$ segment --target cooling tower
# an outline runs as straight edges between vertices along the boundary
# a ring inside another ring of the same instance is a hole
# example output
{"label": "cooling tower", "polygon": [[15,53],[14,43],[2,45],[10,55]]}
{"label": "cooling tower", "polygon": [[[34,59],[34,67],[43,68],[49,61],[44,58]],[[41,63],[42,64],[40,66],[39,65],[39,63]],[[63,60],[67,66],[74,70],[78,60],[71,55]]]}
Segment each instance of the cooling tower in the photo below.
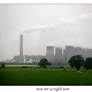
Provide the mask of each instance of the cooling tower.
{"label": "cooling tower", "polygon": [[69,62],[67,61],[75,54],[74,47],[72,46],[66,46],[64,50],[64,53],[65,61]]}
{"label": "cooling tower", "polygon": [[52,46],[47,46],[46,53],[46,58],[47,58],[49,62],[53,63],[54,61],[54,47]]}
{"label": "cooling tower", "polygon": [[55,49],[55,60],[56,64],[62,64],[62,49],[58,47],[56,48]]}

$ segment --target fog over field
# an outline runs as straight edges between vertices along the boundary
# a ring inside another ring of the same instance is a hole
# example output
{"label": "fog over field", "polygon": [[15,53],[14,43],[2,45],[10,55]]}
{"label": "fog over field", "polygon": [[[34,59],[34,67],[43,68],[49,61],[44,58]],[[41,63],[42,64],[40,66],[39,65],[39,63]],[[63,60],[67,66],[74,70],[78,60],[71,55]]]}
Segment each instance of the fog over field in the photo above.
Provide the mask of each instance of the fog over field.
{"label": "fog over field", "polygon": [[0,60],[3,60],[11,58],[14,56],[19,54],[19,48],[20,34],[23,33],[24,39],[24,55],[45,55],[46,51],[46,46],[50,45],[55,46],[60,46],[62,47],[66,45],[70,45],[79,46],[87,48],[92,48],[92,42],[91,44],[92,34],[92,5],[90,4],[79,4],[81,5],[75,4],[33,4],[22,4],[24,5],[17,4],[19,5],[13,4],[9,5],[5,4],[6,5],[1,4],[0,7]]}

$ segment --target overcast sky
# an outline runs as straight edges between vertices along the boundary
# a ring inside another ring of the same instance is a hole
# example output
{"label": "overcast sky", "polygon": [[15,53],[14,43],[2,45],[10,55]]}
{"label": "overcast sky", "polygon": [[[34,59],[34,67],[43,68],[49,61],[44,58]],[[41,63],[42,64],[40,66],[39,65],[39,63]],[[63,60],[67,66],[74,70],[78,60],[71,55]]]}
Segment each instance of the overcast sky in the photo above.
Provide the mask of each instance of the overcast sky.
{"label": "overcast sky", "polygon": [[61,4],[46,4],[38,4],[32,5],[34,4],[24,5],[17,5],[13,4],[15,5],[0,5],[0,60],[3,60],[11,58],[16,55],[19,55],[19,37],[20,33],[23,33],[24,37],[24,55],[45,55],[46,51],[46,46],[51,45],[55,46],[59,46],[72,45],[85,47],[92,48],[92,25],[92,6],[90,3],[89,5],[85,4],[86,5],[80,4],[82,5],[74,4],[65,4],[67,5]]}

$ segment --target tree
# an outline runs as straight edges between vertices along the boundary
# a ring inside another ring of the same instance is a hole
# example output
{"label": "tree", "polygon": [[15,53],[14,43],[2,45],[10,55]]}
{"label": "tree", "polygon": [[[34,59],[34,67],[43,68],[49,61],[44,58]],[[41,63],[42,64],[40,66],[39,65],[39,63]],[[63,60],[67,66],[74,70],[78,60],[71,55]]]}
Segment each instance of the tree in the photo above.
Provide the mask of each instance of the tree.
{"label": "tree", "polygon": [[68,62],[72,69],[74,66],[73,56]]}
{"label": "tree", "polygon": [[84,64],[84,68],[87,69],[92,69],[92,57],[88,57],[87,59],[86,57],[86,60]]}
{"label": "tree", "polygon": [[5,68],[5,64],[1,64],[1,67],[4,68]]}
{"label": "tree", "polygon": [[51,62],[50,64],[46,58],[42,58],[44,59],[41,59],[39,63],[37,64],[41,66],[39,67],[45,68],[48,66],[46,65],[51,65]]}
{"label": "tree", "polygon": [[71,67],[75,67],[77,70],[78,71],[79,71],[81,66],[83,66],[84,62],[84,57],[83,59],[82,55],[74,55],[76,56],[72,56],[69,61],[68,61]]}

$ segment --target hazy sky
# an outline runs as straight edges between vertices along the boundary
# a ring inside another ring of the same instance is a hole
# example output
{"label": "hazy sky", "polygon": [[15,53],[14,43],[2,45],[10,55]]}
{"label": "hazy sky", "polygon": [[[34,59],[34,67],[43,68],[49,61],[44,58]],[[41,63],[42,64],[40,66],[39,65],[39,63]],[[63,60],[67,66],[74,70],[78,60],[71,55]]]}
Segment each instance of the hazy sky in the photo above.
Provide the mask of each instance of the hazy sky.
{"label": "hazy sky", "polygon": [[16,4],[9,5],[5,4],[7,5],[0,5],[0,60],[8,59],[11,58],[16,55],[19,55],[19,37],[20,33],[23,33],[24,37],[24,55],[36,55],[40,54],[41,55],[45,55],[46,50],[46,46],[50,45],[57,46],[71,45],[75,45],[85,47],[91,48],[92,46],[92,37],[92,5],[90,4],[79,4],[81,5],[75,4],[65,4],[67,5],[61,4],[38,4],[30,4],[26,5],[22,4],[14,5]]}

